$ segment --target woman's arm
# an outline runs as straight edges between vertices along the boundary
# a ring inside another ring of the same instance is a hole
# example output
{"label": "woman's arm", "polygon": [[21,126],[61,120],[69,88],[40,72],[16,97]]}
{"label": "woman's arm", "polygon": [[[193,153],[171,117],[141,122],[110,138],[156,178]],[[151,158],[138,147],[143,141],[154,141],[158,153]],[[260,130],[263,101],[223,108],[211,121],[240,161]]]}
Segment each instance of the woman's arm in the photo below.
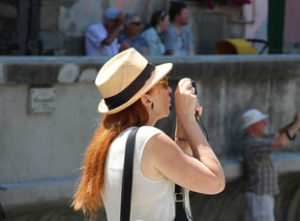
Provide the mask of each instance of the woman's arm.
{"label": "woman's arm", "polygon": [[209,170],[215,175],[219,182],[224,182],[225,186],[225,182],[223,170],[219,161],[210,146],[196,121],[194,114],[197,102],[197,98],[192,87],[191,80],[187,78],[180,81],[177,88],[175,92],[175,102],[176,114],[179,122],[183,129],[185,135],[194,153],[198,153],[198,156],[193,155]]}
{"label": "woman's arm", "polygon": [[225,183],[223,171],[217,159],[217,158],[206,157],[207,153],[203,153],[203,160],[200,161],[193,157],[183,152],[177,144],[169,137],[165,134],[159,134],[152,137],[147,143],[144,150],[141,163],[141,170],[145,177],[154,180],[158,180],[164,177],[169,179],[183,187],[196,192],[208,194],[215,194],[220,192],[225,188]]}
{"label": "woman's arm", "polygon": [[175,137],[175,142],[184,152],[190,156],[194,156],[193,153],[193,152],[189,144],[183,131],[183,129],[181,125],[178,120],[177,118],[176,120]]}

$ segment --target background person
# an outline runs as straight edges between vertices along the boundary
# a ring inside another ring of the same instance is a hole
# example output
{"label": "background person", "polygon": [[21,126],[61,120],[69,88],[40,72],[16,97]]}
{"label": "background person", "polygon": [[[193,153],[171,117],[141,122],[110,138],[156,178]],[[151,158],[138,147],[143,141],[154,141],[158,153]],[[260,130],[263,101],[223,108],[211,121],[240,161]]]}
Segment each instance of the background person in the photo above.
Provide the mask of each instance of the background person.
{"label": "background person", "polygon": [[270,157],[272,151],[284,146],[291,140],[295,138],[296,133],[300,127],[300,112],[298,112],[293,122],[280,129],[275,133],[266,134],[265,128],[266,124],[265,120],[269,116],[256,109],[251,109],[242,114],[243,123],[243,127],[245,134],[243,140],[243,155],[247,179],[245,196],[249,212],[250,221],[261,221],[263,220],[274,221],[274,198],[273,196],[279,193],[277,173],[275,170],[273,163]]}
{"label": "background person", "polygon": [[161,40],[160,35],[162,32],[167,30],[169,23],[169,17],[166,11],[164,11],[160,10],[153,13],[151,19],[150,27],[145,30],[142,34],[142,37],[146,40],[149,53],[150,56],[157,56],[165,54],[165,47]]}
{"label": "background person", "polygon": [[124,20],[124,13],[116,8],[108,8],[103,15],[103,22],[98,23],[90,26],[85,34],[85,45],[86,55],[91,56],[111,56],[115,55],[119,52],[120,46],[117,40],[117,37],[121,30],[123,26]]}
{"label": "background person", "polygon": [[137,51],[145,56],[149,55],[147,48],[147,44],[145,40],[140,34],[140,32],[142,25],[140,17],[136,14],[132,13],[127,13],[125,17],[125,21],[124,30],[119,34],[118,39],[120,43],[121,44],[122,44],[120,51],[127,49],[131,47],[135,48]]}
{"label": "background person", "polygon": [[[153,65],[134,49],[130,48],[110,59],[100,70],[95,82],[104,99],[99,104],[98,111],[104,115],[104,119],[95,134],[86,152],[81,181],[74,198],[73,205],[76,210],[80,209],[93,215],[100,205],[104,204],[108,220],[119,220],[120,214],[120,204],[124,156],[126,141],[130,131],[138,126],[134,156],[133,176],[131,210],[131,220],[172,221],[175,216],[174,183],[193,191],[209,194],[216,194],[223,190],[225,185],[224,173],[219,161],[205,138],[194,117],[197,100],[194,89],[189,78],[185,78],[180,81],[175,92],[175,105],[176,113],[184,137],[177,137],[177,139],[185,139],[190,146],[183,149],[162,131],[154,127],[157,121],[169,115],[171,102],[170,94],[173,90],[168,86],[166,75],[172,70],[172,64],[168,63],[157,66]],[[190,220],[189,194],[185,194],[184,201],[184,207]],[[191,149],[195,149],[200,153],[197,159],[190,155]],[[123,94],[123,89],[132,92]]]}
{"label": "background person", "polygon": [[173,55],[183,55],[181,56],[189,55],[193,55],[195,54],[194,50],[194,46],[191,31],[187,26],[189,19],[189,14],[187,8],[185,4],[180,2],[171,2],[170,10],[169,13],[171,22],[166,32],[163,33],[162,38],[166,48],[166,54]]}

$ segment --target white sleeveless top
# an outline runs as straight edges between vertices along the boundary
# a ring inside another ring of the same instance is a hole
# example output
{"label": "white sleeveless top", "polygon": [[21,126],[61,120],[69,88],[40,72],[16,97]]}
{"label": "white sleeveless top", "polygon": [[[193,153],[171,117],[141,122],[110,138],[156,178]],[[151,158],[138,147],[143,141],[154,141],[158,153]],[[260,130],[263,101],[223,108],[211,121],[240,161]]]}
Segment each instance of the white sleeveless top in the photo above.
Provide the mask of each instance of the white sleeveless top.
{"label": "white sleeveless top", "polygon": [[[143,151],[146,144],[151,137],[155,135],[163,132],[155,127],[149,126],[144,126],[139,128],[136,138],[134,157],[133,176],[130,220],[157,221],[172,221],[175,216],[174,187],[174,183],[171,181],[165,178],[156,181],[146,178],[142,173],[140,168]],[[125,150],[125,146],[129,132],[134,128],[132,127],[127,129],[116,137],[111,144],[108,153],[106,162],[104,184],[101,193],[108,221],[120,221],[121,192],[124,156]],[[185,191],[185,204],[188,215],[190,217],[190,209],[188,191]]]}

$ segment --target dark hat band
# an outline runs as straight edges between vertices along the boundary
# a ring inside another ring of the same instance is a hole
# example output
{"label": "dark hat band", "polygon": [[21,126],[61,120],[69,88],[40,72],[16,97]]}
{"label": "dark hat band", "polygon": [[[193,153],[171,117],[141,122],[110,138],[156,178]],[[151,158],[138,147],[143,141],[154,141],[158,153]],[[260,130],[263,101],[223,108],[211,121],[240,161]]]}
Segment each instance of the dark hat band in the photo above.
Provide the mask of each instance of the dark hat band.
{"label": "dark hat band", "polygon": [[119,93],[111,97],[105,98],[104,99],[105,102],[109,110],[116,108],[122,105],[132,98],[145,84],[147,80],[151,77],[151,73],[155,70],[155,66],[153,64],[149,63],[148,63],[144,69],[137,78],[122,91]]}

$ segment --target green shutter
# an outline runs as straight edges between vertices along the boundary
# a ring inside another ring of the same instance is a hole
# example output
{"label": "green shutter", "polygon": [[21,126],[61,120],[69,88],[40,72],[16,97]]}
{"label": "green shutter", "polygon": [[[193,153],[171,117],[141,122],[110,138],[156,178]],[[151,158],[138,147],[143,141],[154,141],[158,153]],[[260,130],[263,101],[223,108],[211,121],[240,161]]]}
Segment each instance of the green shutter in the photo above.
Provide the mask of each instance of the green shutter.
{"label": "green shutter", "polygon": [[272,54],[278,53],[282,53],[283,43],[284,24],[285,6],[285,0],[269,0],[268,3],[269,6],[268,11],[268,37],[269,53]]}

